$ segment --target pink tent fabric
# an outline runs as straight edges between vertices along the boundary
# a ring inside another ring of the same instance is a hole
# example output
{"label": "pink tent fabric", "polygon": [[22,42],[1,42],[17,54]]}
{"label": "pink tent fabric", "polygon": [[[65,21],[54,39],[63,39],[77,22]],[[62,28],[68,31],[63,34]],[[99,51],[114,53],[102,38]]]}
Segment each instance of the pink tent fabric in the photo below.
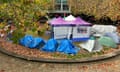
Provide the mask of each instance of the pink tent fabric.
{"label": "pink tent fabric", "polygon": [[78,17],[73,21],[67,21],[66,20],[67,24],[78,25],[91,25],[91,23],[85,21],[79,17]]}
{"label": "pink tent fabric", "polygon": [[77,17],[75,21],[73,21],[74,24],[79,25],[91,25],[91,23],[85,21],[79,17]]}
{"label": "pink tent fabric", "polygon": [[78,17],[73,21],[65,21],[63,18],[59,17],[57,18],[55,18],[52,20],[50,22],[51,25],[90,25],[92,24],[85,21],[79,17]]}
{"label": "pink tent fabric", "polygon": [[67,23],[63,18],[59,17],[57,18],[55,18],[52,20],[50,22],[51,25],[60,25],[67,24]]}

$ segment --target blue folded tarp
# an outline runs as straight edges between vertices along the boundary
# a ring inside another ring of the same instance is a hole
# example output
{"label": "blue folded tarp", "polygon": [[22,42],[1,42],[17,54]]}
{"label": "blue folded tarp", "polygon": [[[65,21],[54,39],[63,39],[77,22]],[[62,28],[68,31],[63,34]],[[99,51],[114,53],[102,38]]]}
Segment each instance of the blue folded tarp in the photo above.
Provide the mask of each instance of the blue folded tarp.
{"label": "blue folded tarp", "polygon": [[57,49],[58,52],[61,52],[67,54],[76,54],[77,53],[79,49],[74,46],[70,40],[62,40],[59,47]]}
{"label": "blue folded tarp", "polygon": [[55,52],[58,46],[58,44],[56,40],[54,39],[49,39],[43,48],[41,48],[42,51],[51,52]]}
{"label": "blue folded tarp", "polygon": [[20,39],[20,44],[26,47],[29,47],[29,44],[33,41],[33,37],[31,35],[28,35],[24,36],[24,37]]}
{"label": "blue folded tarp", "polygon": [[20,39],[20,44],[26,47],[31,48],[39,48],[46,43],[44,41],[43,39],[38,37],[36,38],[34,38],[34,37],[30,35],[26,35],[26,36]]}

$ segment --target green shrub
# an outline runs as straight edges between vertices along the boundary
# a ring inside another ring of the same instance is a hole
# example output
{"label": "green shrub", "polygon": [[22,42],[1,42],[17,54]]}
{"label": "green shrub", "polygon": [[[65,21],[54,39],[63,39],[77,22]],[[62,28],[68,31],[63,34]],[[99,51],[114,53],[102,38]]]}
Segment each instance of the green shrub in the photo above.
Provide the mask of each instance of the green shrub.
{"label": "green shrub", "polygon": [[23,31],[22,33],[22,30],[18,30],[20,29],[16,30],[13,32],[11,40],[14,41],[12,42],[18,44],[20,39],[25,35]]}

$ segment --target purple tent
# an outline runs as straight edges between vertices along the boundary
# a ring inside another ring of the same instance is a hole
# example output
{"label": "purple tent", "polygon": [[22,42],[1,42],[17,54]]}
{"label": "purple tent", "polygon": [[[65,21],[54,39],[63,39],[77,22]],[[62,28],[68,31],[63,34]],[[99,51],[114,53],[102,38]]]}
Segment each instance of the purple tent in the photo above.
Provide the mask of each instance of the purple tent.
{"label": "purple tent", "polygon": [[50,24],[53,25],[84,25],[82,26],[86,25],[90,25],[92,24],[85,21],[79,17],[78,17],[73,21],[65,21],[63,18],[59,17],[57,18],[55,18],[50,21]]}
{"label": "purple tent", "polygon": [[74,22],[73,20],[73,24],[77,25],[75,27],[71,27],[73,28],[72,31],[72,41],[85,41],[89,39],[90,37],[90,29],[91,23],[89,23],[85,21],[79,17],[78,16]]}
{"label": "purple tent", "polygon": [[84,26],[89,25],[90,25],[92,24],[85,21],[79,17],[78,16],[74,22],[73,20],[73,24],[80,25],[84,25],[82,26],[86,25]]}
{"label": "purple tent", "polygon": [[92,24],[85,21],[79,17],[78,17],[73,21],[66,21],[68,25],[69,24],[75,25],[86,26],[90,26]]}
{"label": "purple tent", "polygon": [[60,25],[67,24],[67,23],[63,18],[59,17],[57,18],[55,18],[52,20],[50,22],[51,25]]}
{"label": "purple tent", "polygon": [[53,26],[52,31],[53,29],[53,34],[52,34],[55,39],[64,39],[65,38],[74,40],[72,41],[77,41],[84,40],[84,41],[89,39],[90,33],[90,29],[91,23],[89,23],[85,21],[79,17],[78,16],[75,20],[71,21],[65,21],[63,18],[59,17],[57,18],[55,18],[50,21],[50,24]]}
{"label": "purple tent", "polygon": [[64,18],[66,19],[63,20],[68,21],[73,21],[77,19],[72,15],[70,15]]}

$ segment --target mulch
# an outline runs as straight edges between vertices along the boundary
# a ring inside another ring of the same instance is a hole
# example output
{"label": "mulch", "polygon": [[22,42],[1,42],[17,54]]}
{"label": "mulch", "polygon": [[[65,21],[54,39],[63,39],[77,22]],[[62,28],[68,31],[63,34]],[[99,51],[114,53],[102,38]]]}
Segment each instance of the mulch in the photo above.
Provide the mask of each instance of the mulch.
{"label": "mulch", "polygon": [[[57,57],[53,55],[57,54],[55,55],[60,55],[60,53],[57,52],[53,53],[45,52],[41,51],[38,49],[32,49],[16,44],[14,44],[3,39],[0,39],[0,48],[2,48],[9,52],[14,53],[18,55],[29,57],[38,58],[51,59],[64,59],[62,60],[67,59],[68,59],[66,55],[65,54],[61,54],[63,56],[61,57],[62,56],[57,56]],[[103,50],[103,52],[102,56],[105,54],[110,54],[108,53],[114,52],[120,50],[120,47],[116,48],[111,48],[108,50]],[[92,56],[94,57],[98,57],[100,56],[96,54],[94,55]],[[78,53],[80,53],[84,52],[85,53],[87,52],[84,50],[80,50],[83,51]]]}

